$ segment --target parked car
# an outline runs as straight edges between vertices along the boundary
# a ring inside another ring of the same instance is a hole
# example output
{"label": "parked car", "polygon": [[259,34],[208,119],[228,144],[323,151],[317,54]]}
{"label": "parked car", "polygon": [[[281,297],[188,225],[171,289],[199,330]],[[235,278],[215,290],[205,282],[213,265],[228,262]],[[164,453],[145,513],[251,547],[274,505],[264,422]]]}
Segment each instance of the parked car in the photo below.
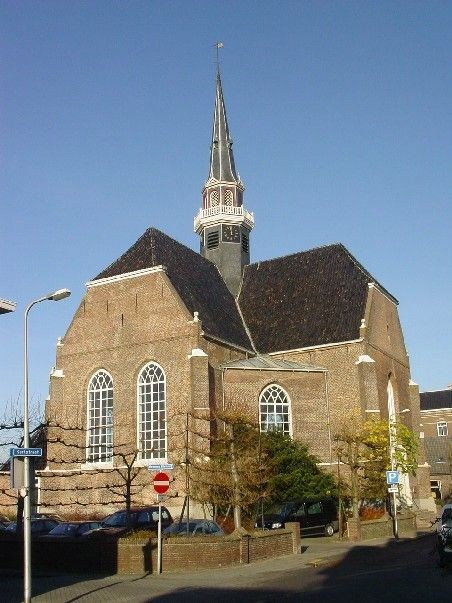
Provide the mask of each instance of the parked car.
{"label": "parked car", "polygon": [[101,525],[101,521],[81,521],[77,522],[64,522],[60,523],[53,528],[47,535],[47,537],[57,537],[59,538],[78,537],[86,535],[90,531],[98,529]]}
{"label": "parked car", "polygon": [[256,518],[255,524],[255,528],[272,529],[284,528],[286,522],[298,522],[300,525],[300,531],[302,535],[315,535],[322,534],[327,536],[331,536],[338,531],[339,526],[337,509],[334,500],[329,498],[307,498],[299,501],[291,502],[286,502],[275,506]]}
{"label": "parked car", "polygon": [[55,513],[45,513],[41,512],[39,513],[35,513],[31,514],[31,519],[51,519],[55,520],[59,522],[63,522],[64,520],[62,517]]}
{"label": "parked car", "polygon": [[[158,526],[159,509],[157,505],[142,508],[132,507],[130,511],[129,526],[131,530],[157,530]],[[127,521],[127,514],[126,510],[121,510],[113,513],[101,521],[99,528],[91,531],[88,535],[91,536],[114,535],[119,535],[127,531],[128,526]],[[162,506],[161,510],[162,520],[162,531],[174,522],[170,513],[166,507]]]}
{"label": "parked car", "polygon": [[438,563],[442,567],[449,563],[452,563],[452,504],[447,504],[442,508],[441,515],[438,519],[438,526],[437,530],[438,534],[437,541],[437,548],[439,559]]}
{"label": "parked car", "polygon": [[203,535],[211,535],[220,536],[224,535],[223,529],[214,521],[203,519],[191,519],[188,523],[187,527],[187,521],[174,523],[164,530],[164,534],[168,536],[181,536],[188,535],[192,536]]}
{"label": "parked car", "polygon": [[0,515],[0,531],[4,531],[6,528],[11,522],[6,516]]}
{"label": "parked car", "polygon": [[[31,536],[38,536],[48,534],[54,527],[58,525],[58,521],[51,519],[38,518],[36,519],[31,519]],[[17,523],[13,522],[7,527],[6,532],[9,533],[16,533]]]}

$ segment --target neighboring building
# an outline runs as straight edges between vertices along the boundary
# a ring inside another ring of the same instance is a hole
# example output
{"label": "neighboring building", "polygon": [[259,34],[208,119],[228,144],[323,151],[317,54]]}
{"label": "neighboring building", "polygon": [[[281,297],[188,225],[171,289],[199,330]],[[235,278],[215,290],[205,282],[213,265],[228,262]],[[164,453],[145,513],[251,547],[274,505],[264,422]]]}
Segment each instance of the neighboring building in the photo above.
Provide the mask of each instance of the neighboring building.
{"label": "neighboring building", "polygon": [[447,389],[420,393],[421,413],[421,432],[424,438],[427,460],[431,468],[431,489],[436,498],[444,500],[452,497],[452,385]]}
{"label": "neighboring building", "polygon": [[9,313],[14,311],[16,307],[16,302],[11,301],[4,299],[0,299],[0,314],[2,314]]}
{"label": "neighboring building", "polygon": [[[251,239],[254,217],[244,206],[244,186],[236,171],[219,73],[218,76],[208,179],[202,193],[202,205],[193,223],[200,240],[200,255],[156,229],[150,228],[122,255],[87,284],[87,290],[64,338],[59,340],[45,413],[50,421],[47,466],[40,476],[40,502],[48,508],[103,511],[125,504],[121,496],[111,497],[125,486],[119,471],[126,472],[127,458],[139,451],[134,466],[144,468],[134,481],[134,502],[145,503],[155,499],[147,464],[161,460],[178,463],[184,460],[185,424],[187,412],[212,418],[216,409],[234,408],[256,417],[263,431],[275,427],[306,443],[327,470],[336,467],[333,437],[340,424],[358,407],[363,417],[375,416],[403,421],[417,433],[419,426],[419,391],[410,378],[410,369],[395,299],[341,244],[329,245],[250,265]],[[422,449],[418,473],[403,490],[407,502],[414,501],[418,509],[432,509],[429,472]],[[200,455],[207,445],[211,426],[207,420],[189,418],[189,449]],[[184,469],[176,469],[168,507],[181,508],[184,492]]]}

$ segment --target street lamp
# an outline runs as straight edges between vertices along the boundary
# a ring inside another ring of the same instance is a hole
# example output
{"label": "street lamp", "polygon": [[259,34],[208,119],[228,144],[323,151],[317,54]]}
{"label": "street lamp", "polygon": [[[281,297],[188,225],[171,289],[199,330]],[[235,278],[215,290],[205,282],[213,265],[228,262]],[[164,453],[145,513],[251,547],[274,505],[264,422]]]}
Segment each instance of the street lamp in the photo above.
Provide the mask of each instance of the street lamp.
{"label": "street lamp", "polygon": [[[24,487],[25,491],[24,504],[24,519],[23,523],[24,539],[24,603],[30,603],[31,599],[31,511],[30,488],[30,464],[28,456],[24,456]],[[24,427],[23,444],[24,448],[30,448],[29,419],[28,382],[28,315],[31,308],[38,303],[49,300],[54,301],[59,301],[71,295],[71,292],[67,289],[59,289],[31,302],[26,308],[24,316],[24,410],[23,408],[24,417],[23,421]]]}

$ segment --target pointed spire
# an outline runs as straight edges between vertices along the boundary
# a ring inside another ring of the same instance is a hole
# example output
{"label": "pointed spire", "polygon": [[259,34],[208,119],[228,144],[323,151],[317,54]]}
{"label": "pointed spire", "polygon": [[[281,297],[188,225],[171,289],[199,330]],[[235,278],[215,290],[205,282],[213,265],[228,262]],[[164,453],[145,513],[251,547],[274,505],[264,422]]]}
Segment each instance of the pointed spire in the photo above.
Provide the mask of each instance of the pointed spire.
{"label": "pointed spire", "polygon": [[236,172],[232,147],[232,140],[230,136],[229,131],[223,95],[219,66],[217,66],[216,96],[212,135],[209,175],[208,180],[212,178],[218,181],[239,183],[240,179]]}

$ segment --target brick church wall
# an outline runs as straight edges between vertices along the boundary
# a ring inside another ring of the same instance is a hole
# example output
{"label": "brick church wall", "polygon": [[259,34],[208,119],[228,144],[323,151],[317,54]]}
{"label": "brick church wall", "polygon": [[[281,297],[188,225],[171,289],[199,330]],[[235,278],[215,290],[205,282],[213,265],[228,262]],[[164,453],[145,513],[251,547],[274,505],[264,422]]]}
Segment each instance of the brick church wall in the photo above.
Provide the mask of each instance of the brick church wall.
{"label": "brick church wall", "polygon": [[243,409],[257,425],[259,421],[259,395],[265,387],[271,384],[276,384],[282,387],[287,393],[291,402],[291,406],[293,437],[302,441],[308,445],[310,452],[323,460],[328,460],[330,447],[328,407],[325,386],[325,376],[323,372],[301,372],[242,370],[227,369],[224,374],[224,387],[225,391],[224,402],[225,408],[232,407],[236,409]]}

